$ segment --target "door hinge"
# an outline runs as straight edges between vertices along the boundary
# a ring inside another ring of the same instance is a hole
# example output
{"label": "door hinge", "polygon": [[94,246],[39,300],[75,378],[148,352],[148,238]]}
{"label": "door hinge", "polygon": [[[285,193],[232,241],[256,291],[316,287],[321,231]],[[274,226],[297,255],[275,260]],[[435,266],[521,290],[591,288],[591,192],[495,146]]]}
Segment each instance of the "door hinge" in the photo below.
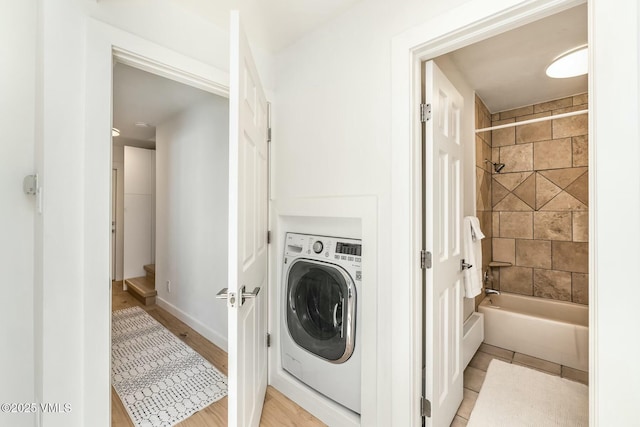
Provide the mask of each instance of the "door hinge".
{"label": "door hinge", "polygon": [[266,343],[267,347],[270,347],[271,345],[271,337],[269,333],[267,333],[266,338]]}
{"label": "door hinge", "polygon": [[267,244],[270,244],[271,242],[271,234],[270,230],[268,231],[267,232]]}
{"label": "door hinge", "polygon": [[427,399],[423,397],[422,396],[421,401],[420,407],[422,417],[431,417],[431,402]]}
{"label": "door hinge", "polygon": [[271,103],[268,102],[267,105],[267,143],[271,142],[272,136],[271,117]]}
{"label": "door hinge", "polygon": [[420,104],[420,122],[425,123],[429,120],[431,120],[431,104],[426,104],[422,103],[424,104]]}
{"label": "door hinge", "polygon": [[422,250],[420,254],[421,268],[424,269],[428,269],[432,268],[432,256],[431,252],[424,250]]}

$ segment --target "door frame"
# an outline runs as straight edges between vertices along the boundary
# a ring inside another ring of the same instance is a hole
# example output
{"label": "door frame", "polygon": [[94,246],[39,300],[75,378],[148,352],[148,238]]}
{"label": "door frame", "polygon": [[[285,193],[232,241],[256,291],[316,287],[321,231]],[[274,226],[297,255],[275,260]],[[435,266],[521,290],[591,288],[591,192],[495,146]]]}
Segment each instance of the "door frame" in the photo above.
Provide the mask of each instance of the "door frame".
{"label": "door frame", "polygon": [[224,97],[229,98],[229,73],[94,19],[88,17],[86,25],[85,71],[86,83],[85,103],[86,107],[84,195],[85,200],[84,229],[85,256],[84,261],[84,282],[93,285],[85,287],[83,292],[84,324],[88,325],[83,336],[86,352],[83,369],[84,385],[84,413],[88,421],[89,413],[93,424],[97,420],[104,420],[102,426],[111,426],[110,386],[111,304],[110,280],[111,186],[112,154],[111,139],[113,65],[118,62]]}
{"label": "door frame", "polygon": [[[488,3],[482,0],[473,0],[395,36],[392,41],[392,103],[391,107],[392,133],[392,206],[391,269],[394,282],[410,284],[406,286],[396,286],[391,304],[393,334],[391,344],[393,374],[391,411],[393,420],[399,425],[420,426],[422,422],[419,412],[422,389],[422,271],[420,267],[422,199],[421,176],[421,128],[419,120],[419,105],[421,101],[421,63],[455,50],[584,3],[587,0],[531,0],[524,2],[509,0]],[[592,368],[595,343],[595,326],[593,319],[595,300],[590,305],[590,349]],[[595,373],[590,369],[590,415],[594,420]],[[595,236],[591,227],[590,252],[592,261]],[[593,103],[589,102],[589,121],[593,121]],[[590,274],[590,292],[593,288],[594,277]],[[594,186],[590,184],[590,194],[593,195]],[[593,30],[589,25],[589,40]],[[590,63],[590,76],[593,65],[593,59]],[[595,208],[590,205],[590,216]],[[594,165],[590,155],[590,168]],[[434,189],[425,189],[428,193]],[[427,426],[431,425],[427,418]]]}

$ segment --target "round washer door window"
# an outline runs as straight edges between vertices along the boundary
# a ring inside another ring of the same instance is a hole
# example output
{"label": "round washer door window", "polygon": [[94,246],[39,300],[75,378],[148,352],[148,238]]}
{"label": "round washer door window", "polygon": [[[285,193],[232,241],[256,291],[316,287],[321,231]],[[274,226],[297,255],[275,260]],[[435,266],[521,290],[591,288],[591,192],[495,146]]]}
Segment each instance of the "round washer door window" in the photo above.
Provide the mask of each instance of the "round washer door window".
{"label": "round washer door window", "polygon": [[355,287],[351,278],[340,266],[310,260],[298,259],[289,268],[287,283],[287,323],[289,332],[296,343],[310,352],[335,363],[341,363],[347,360],[353,352],[355,336]]}

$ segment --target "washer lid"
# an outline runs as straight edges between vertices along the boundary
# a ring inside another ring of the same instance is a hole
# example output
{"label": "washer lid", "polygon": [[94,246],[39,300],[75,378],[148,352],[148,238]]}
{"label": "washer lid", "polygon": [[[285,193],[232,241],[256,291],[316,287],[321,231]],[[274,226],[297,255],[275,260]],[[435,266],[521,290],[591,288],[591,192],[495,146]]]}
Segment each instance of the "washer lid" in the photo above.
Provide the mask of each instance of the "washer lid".
{"label": "washer lid", "polygon": [[355,346],[355,323],[356,297],[354,281],[341,266],[302,258],[292,262],[287,275],[287,290],[285,303],[287,307],[286,321],[290,335],[298,345],[310,352],[334,363],[342,363],[350,358]]}

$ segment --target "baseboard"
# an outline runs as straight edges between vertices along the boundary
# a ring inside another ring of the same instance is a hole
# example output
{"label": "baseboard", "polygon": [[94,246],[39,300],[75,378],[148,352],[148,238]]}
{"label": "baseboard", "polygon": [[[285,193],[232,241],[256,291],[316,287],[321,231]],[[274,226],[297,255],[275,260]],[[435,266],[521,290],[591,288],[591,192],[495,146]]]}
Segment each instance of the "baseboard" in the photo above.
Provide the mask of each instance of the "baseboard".
{"label": "baseboard", "polygon": [[205,325],[201,322],[172,304],[157,296],[156,304],[160,307],[167,311],[196,331],[214,344],[222,349],[226,352],[228,352],[228,341],[226,337]]}

